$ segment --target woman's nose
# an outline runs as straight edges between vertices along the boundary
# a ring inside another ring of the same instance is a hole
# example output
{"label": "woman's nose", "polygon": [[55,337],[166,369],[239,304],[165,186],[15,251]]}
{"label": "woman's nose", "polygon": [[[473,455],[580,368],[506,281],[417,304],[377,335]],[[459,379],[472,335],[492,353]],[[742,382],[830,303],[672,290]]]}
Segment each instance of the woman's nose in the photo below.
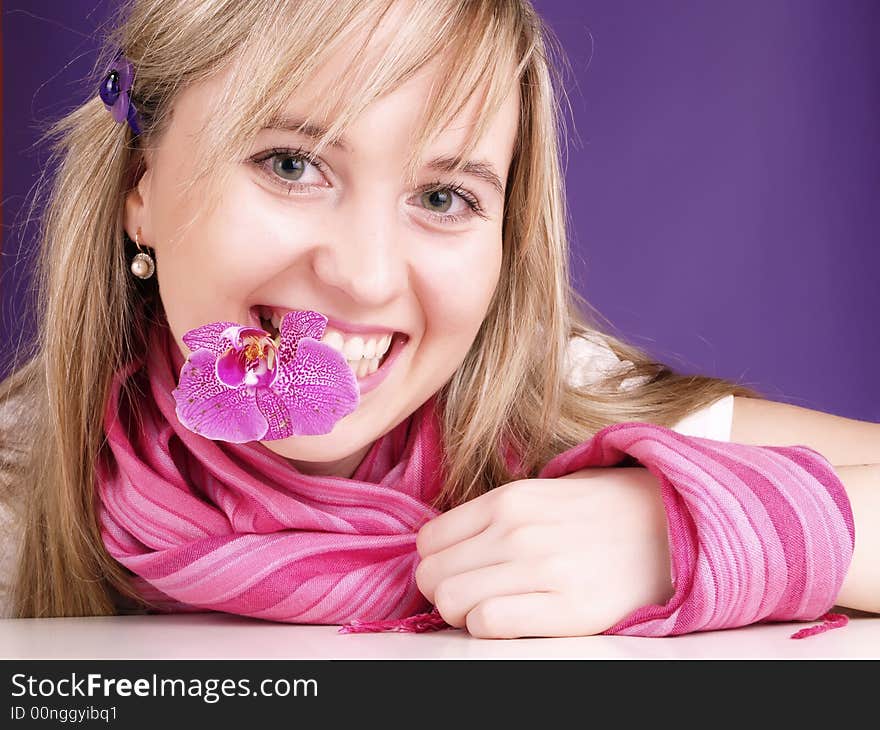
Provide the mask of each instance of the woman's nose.
{"label": "woman's nose", "polygon": [[399,296],[406,286],[407,278],[407,262],[393,222],[387,216],[378,216],[374,211],[369,217],[353,215],[350,219],[352,225],[342,226],[334,230],[333,238],[315,252],[314,266],[316,274],[323,284],[338,289],[362,308],[381,306]]}

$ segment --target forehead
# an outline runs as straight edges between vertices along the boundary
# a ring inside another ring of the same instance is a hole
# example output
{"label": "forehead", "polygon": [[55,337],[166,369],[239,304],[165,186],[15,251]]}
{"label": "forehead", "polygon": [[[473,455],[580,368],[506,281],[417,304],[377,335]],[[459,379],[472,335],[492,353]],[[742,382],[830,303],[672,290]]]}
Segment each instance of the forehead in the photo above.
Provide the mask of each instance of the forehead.
{"label": "forehead", "polygon": [[[299,119],[314,108],[330,108],[329,113],[322,119],[316,120],[319,126],[327,126],[338,114],[346,99],[353,98],[371,79],[371,72],[382,59],[406,5],[398,2],[380,23],[369,41],[362,59],[355,68],[355,55],[365,41],[363,35],[355,33],[350,42],[343,43],[287,100],[282,115]],[[371,140],[374,144],[383,140],[393,140],[400,146],[409,138],[435,89],[449,83],[448,72],[451,62],[448,51],[435,57],[415,70],[397,88],[374,100],[356,116],[349,128],[348,136]],[[437,135],[443,135],[443,142],[456,146],[465,139],[469,129],[475,126],[487,95],[488,79],[466,101],[464,106],[444,129],[432,131]],[[511,84],[511,90],[496,118],[490,120],[490,130],[483,138],[508,139],[519,118],[519,84]],[[504,77],[513,79],[514,69],[510,67]],[[337,101],[328,107],[325,100],[329,97]]]}
{"label": "forehead", "polygon": [[[363,146],[391,148],[404,151],[415,142],[415,133],[434,85],[443,82],[442,64],[439,68],[423,67],[397,88],[369,103],[330,145],[351,153],[358,153]],[[338,78],[330,68],[324,68],[288,99],[282,112],[267,123],[267,128],[293,132],[301,127],[306,136],[318,137],[330,127],[336,111],[305,121],[316,100],[339,87]],[[461,110],[442,129],[431,130],[433,150],[454,155],[462,148],[479,121],[487,91],[485,82],[465,102]],[[488,124],[476,146],[475,151],[511,151],[518,127],[520,108],[519,86],[513,83],[498,112],[488,120]],[[343,63],[338,59],[332,59],[334,67]]]}
{"label": "forehead", "polygon": [[[373,143],[392,140],[401,148],[427,109],[427,102],[435,93],[462,95],[476,79],[457,89],[448,90],[447,70],[455,59],[466,61],[460,53],[447,49],[428,59],[410,55],[401,60],[394,45],[402,34],[412,40],[412,35],[422,36],[423,31],[403,22],[410,10],[407,2],[396,2],[377,23],[353,23],[338,35],[327,40],[333,48],[317,54],[317,66],[307,69],[298,85],[289,89],[287,98],[276,96],[271,104],[277,109],[270,118],[259,113],[238,124],[250,132],[281,119],[308,119],[315,129],[330,127],[343,110],[355,113],[339,136],[347,134],[353,137],[370,136]],[[209,117],[215,102],[222,104],[230,82],[237,83],[235,64],[231,63],[200,83],[183,91],[174,102],[179,114],[195,122]],[[490,81],[488,75],[458,110],[440,103],[443,114],[458,111],[444,128],[427,130],[429,135],[444,134],[444,144],[454,145],[468,137],[483,111]],[[512,81],[516,70],[512,64],[501,77],[512,80],[497,117],[486,121],[492,130],[483,134],[485,138],[512,137],[512,129],[519,117],[519,84]],[[281,80],[276,76],[285,66],[284,54],[275,54],[277,69],[264,62],[273,55],[259,55],[263,78]],[[350,109],[349,103],[369,98],[366,107]],[[399,80],[390,90],[383,83],[390,75]],[[370,88],[379,90],[379,96],[369,92]],[[253,73],[261,73],[255,64]],[[426,45],[429,39],[419,37]]]}
{"label": "forehead", "polygon": [[[396,3],[368,36],[363,30],[353,29],[331,54],[307,78],[286,101],[282,115],[291,118],[301,118],[315,109],[326,110],[313,120],[317,127],[327,127],[337,117],[348,99],[356,98],[383,74],[378,69],[381,64],[389,62],[387,51],[397,32],[407,3]],[[451,65],[451,50],[445,50],[411,70],[402,83],[382,96],[372,100],[355,118],[348,129],[351,136],[371,136],[374,142],[393,139],[400,147],[415,128],[431,96],[449,83],[447,70]],[[478,120],[487,96],[488,77],[465,102],[463,106],[442,130],[431,130],[435,134],[443,134],[445,143],[452,144],[463,140]],[[519,119],[519,85],[511,82],[510,90],[497,117],[489,121],[493,129],[483,137],[498,137]],[[505,70],[504,78],[513,79],[515,70],[512,66]]]}

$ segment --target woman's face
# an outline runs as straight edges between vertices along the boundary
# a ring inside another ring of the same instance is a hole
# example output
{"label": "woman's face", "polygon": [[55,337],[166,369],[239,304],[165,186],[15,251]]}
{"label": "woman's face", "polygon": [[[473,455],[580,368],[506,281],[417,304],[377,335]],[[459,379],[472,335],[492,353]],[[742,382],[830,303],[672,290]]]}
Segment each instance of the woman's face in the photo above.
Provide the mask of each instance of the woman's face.
{"label": "woman's face", "polygon": [[[481,163],[482,175],[469,172],[451,175],[428,165],[431,160],[458,154],[480,101],[473,98],[460,117],[438,135],[425,156],[416,187],[404,186],[407,144],[433,79],[425,70],[365,109],[344,137],[344,146],[328,146],[320,159],[321,169],[294,154],[298,147],[310,152],[311,138],[285,129],[262,129],[246,159],[239,162],[220,202],[208,213],[200,213],[181,241],[177,232],[197,213],[201,201],[177,192],[195,165],[190,140],[204,121],[211,99],[222,87],[222,76],[185,89],[175,102],[169,128],[147,158],[147,171],[126,200],[125,225],[131,239],[140,226],[140,242],[154,248],[161,299],[180,352],[190,354],[181,335],[209,321],[254,322],[252,309],[262,304],[279,310],[312,309],[331,320],[324,340],[340,346],[357,374],[360,366],[358,331],[366,350],[385,345],[384,333],[403,333],[409,338],[376,387],[365,392],[360,376],[361,400],[356,410],[338,422],[330,433],[262,442],[304,473],[350,476],[374,441],[402,421],[447,382],[466,355],[485,316],[498,280],[502,250],[503,192],[518,128],[519,92],[510,95],[470,158]],[[333,88],[332,77],[341,71],[342,59],[320,71],[285,107],[292,119],[303,119],[310,96]],[[487,178],[486,170],[498,177],[499,189]],[[480,215],[471,209],[468,200],[480,206]]]}

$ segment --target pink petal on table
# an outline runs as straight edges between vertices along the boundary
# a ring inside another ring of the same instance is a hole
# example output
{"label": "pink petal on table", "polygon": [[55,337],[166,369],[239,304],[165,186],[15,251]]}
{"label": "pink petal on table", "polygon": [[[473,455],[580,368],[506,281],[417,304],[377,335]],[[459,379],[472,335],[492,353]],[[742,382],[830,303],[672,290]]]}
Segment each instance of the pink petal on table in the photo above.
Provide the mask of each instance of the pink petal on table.
{"label": "pink petal on table", "polygon": [[329,433],[337,421],[355,410],[359,402],[359,390],[356,377],[342,354],[333,347],[309,337],[300,340],[293,363],[279,360],[279,369],[271,388],[286,403],[293,422],[293,435],[315,435]]}
{"label": "pink petal on table", "polygon": [[205,438],[240,443],[262,439],[268,426],[266,419],[260,412],[253,392],[247,388],[230,388],[217,381],[215,369],[216,358],[209,350],[201,349],[192,354],[182,367],[178,387],[172,391],[176,404],[177,416],[182,425]]}

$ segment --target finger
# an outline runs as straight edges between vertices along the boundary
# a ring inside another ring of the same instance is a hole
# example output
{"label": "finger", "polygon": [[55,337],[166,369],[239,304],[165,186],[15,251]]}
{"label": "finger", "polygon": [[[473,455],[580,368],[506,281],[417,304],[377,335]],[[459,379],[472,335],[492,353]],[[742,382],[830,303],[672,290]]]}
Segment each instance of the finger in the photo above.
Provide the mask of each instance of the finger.
{"label": "finger", "polygon": [[477,638],[510,638],[582,636],[602,632],[602,628],[592,628],[578,617],[567,604],[566,600],[560,593],[550,591],[507,595],[496,595],[483,600],[468,612],[465,622],[468,633]]}
{"label": "finger", "polygon": [[433,604],[437,584],[454,576],[507,561],[511,556],[503,551],[503,546],[498,537],[498,530],[491,525],[480,533],[423,558],[416,568],[415,577],[419,590]]}
{"label": "finger", "polygon": [[522,561],[510,561],[476,569],[468,572],[455,575],[440,582],[436,590],[433,603],[445,621],[454,627],[464,627],[468,613],[481,603],[495,596],[507,596],[544,590],[549,588],[539,583],[540,572],[535,565],[530,565]]}
{"label": "finger", "polygon": [[423,558],[476,535],[482,532],[491,523],[491,513],[487,499],[492,493],[488,492],[444,513],[424,524],[417,533],[416,545],[419,555]]}

